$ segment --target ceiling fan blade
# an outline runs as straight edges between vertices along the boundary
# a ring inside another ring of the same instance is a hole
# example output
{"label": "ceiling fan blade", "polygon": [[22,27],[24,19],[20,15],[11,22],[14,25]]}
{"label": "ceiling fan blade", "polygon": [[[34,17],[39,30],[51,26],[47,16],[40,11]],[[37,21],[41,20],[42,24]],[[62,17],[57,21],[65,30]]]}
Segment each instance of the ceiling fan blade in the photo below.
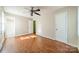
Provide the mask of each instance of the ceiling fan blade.
{"label": "ceiling fan blade", "polygon": [[40,9],[36,9],[35,11],[40,11]]}
{"label": "ceiling fan blade", "polygon": [[34,13],[40,16],[40,14],[35,12]]}

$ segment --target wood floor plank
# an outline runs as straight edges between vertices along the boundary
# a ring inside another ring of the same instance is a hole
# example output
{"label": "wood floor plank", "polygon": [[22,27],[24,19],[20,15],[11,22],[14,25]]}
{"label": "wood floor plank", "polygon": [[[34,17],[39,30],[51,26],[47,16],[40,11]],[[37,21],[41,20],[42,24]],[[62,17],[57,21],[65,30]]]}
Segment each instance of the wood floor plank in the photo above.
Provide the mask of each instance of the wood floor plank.
{"label": "wood floor plank", "polygon": [[62,42],[56,41],[57,40],[52,40],[48,38],[42,37],[38,35],[32,34],[28,34],[30,35],[24,35],[11,38],[9,38],[7,39],[3,48],[1,52],[4,53],[62,53],[67,52],[65,53],[71,52],[75,52],[73,53],[78,52],[78,49],[75,47],[69,45]]}

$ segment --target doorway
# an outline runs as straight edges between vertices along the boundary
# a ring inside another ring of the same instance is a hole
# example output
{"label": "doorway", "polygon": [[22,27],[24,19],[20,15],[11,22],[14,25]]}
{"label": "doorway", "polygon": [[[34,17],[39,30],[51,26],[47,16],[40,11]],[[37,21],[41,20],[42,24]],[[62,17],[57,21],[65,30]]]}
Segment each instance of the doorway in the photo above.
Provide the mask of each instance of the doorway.
{"label": "doorway", "polygon": [[28,28],[29,33],[33,33],[36,34],[36,21],[34,20],[30,20],[28,21],[29,25],[29,30]]}

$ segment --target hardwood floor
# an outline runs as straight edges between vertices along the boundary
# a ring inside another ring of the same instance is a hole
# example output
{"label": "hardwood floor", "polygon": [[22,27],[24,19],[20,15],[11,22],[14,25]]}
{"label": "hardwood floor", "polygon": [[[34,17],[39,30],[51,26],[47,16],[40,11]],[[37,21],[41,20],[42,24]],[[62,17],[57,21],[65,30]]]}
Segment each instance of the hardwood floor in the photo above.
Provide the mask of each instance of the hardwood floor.
{"label": "hardwood floor", "polygon": [[3,48],[1,52],[4,53],[26,53],[24,52],[31,53],[55,53],[55,52],[57,53],[64,52],[62,53],[67,52],[75,52],[73,53],[78,52],[78,49],[75,47],[73,47],[64,43],[54,40],[49,39],[44,37],[38,36],[40,35],[28,34],[30,35],[16,36],[18,37],[9,38],[6,40]]}

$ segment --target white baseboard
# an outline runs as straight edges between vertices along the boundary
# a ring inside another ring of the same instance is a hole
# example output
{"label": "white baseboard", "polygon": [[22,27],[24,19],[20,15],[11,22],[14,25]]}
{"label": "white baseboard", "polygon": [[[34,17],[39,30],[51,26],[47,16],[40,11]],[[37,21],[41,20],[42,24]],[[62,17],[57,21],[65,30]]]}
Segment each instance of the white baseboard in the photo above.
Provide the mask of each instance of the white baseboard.
{"label": "white baseboard", "polygon": [[30,34],[32,33],[27,33],[25,34],[19,34],[12,36],[8,36],[5,38],[8,38],[20,36]]}
{"label": "white baseboard", "polygon": [[46,36],[37,34],[37,35],[48,38],[54,40],[55,40],[55,38]]}
{"label": "white baseboard", "polygon": [[70,45],[78,48],[79,51],[79,46],[77,45],[67,43]]}
{"label": "white baseboard", "polygon": [[19,36],[31,34],[32,33],[25,33],[27,34],[22,34],[16,35],[14,36]]}

